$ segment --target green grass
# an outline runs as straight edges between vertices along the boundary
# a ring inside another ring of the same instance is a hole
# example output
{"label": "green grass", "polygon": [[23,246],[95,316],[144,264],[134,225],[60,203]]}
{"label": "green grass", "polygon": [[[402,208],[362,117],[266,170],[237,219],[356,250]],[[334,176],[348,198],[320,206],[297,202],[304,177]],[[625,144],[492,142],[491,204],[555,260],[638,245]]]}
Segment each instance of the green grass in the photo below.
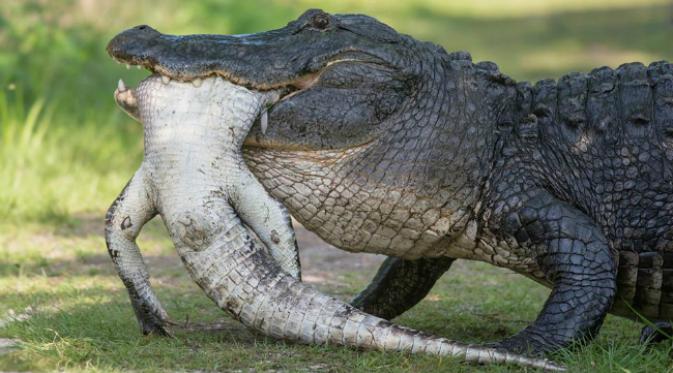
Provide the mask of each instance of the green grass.
{"label": "green grass", "polygon": [[[418,371],[467,372],[477,371],[514,372],[519,368],[497,366],[488,368],[465,365],[453,360],[393,353],[363,352],[337,347],[298,346],[254,335],[222,313],[189,278],[171,248],[162,226],[154,220],[139,239],[153,276],[153,283],[172,318],[179,321],[220,322],[222,330],[203,332],[178,332],[175,339],[144,337],[140,335],[125,291],[109,263],[100,234],[101,223],[94,217],[83,216],[72,224],[49,229],[39,224],[18,228],[13,225],[1,225],[3,233],[0,273],[0,320],[7,319],[6,315],[28,313],[28,320],[10,322],[0,329],[0,338],[16,338],[21,341],[16,351],[0,356],[0,370],[139,371],[252,369],[256,370],[363,372],[376,371],[395,372]],[[459,340],[483,342],[511,335],[533,318],[547,295],[547,290],[522,277],[482,263],[458,262],[423,302],[398,320],[402,324]],[[587,348],[558,354],[555,359],[567,363],[573,371],[636,372],[673,371],[669,357],[671,346],[663,344],[645,352],[637,343],[639,326],[627,320],[609,317],[599,339]],[[309,266],[306,270],[318,287],[345,300],[363,287],[374,267],[366,265],[363,271],[334,270],[328,273]]]}
{"label": "green grass", "polygon": [[[401,31],[442,45],[448,50],[470,50],[475,60],[493,60],[513,78],[531,80],[637,60],[647,63],[658,59],[673,59],[670,36],[673,31],[673,9],[666,1],[584,0],[447,1],[443,0],[383,1],[330,0],[181,1],[19,0],[0,4],[0,337],[20,340],[19,349],[0,355],[0,371],[16,370],[47,371],[285,370],[290,371],[519,371],[515,368],[466,366],[449,359],[286,344],[250,334],[218,310],[186,276],[162,228],[154,222],[143,234],[141,244],[150,264],[154,284],[172,317],[178,320],[221,320],[227,328],[219,332],[180,332],[175,339],[140,337],[123,286],[114,273],[104,248],[101,220],[105,210],[141,161],[142,129],[113,106],[112,93],[119,76],[134,85],[146,73],[121,69],[105,55],[104,45],[118,30],[145,22],[167,33],[245,33],[280,27],[311,6],[335,12],[360,12],[373,15]],[[522,277],[479,263],[461,263],[451,270],[423,303],[399,319],[400,323],[459,340],[476,342],[489,341],[514,333],[535,317],[548,291]],[[568,364],[572,371],[637,372],[672,371],[670,342],[644,352],[637,342],[640,325],[609,316],[598,340],[587,348],[561,353],[555,358]],[[369,266],[359,270],[314,271],[322,289],[346,300],[365,285],[374,268]],[[26,313],[26,321],[10,321],[6,316]]]}

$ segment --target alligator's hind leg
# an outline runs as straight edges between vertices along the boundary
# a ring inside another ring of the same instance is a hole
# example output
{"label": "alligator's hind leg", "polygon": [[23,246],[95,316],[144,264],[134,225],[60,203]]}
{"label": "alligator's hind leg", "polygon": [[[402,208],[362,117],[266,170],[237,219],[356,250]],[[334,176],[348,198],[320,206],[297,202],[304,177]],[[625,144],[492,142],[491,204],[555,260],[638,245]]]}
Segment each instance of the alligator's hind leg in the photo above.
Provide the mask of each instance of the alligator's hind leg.
{"label": "alligator's hind leg", "polygon": [[673,335],[673,325],[668,321],[658,321],[651,325],[645,326],[641,331],[640,338],[640,342],[649,346],[665,340],[670,339]]}
{"label": "alligator's hind leg", "polygon": [[395,257],[389,257],[382,264],[369,286],[354,298],[351,304],[355,307],[370,314],[386,319],[392,319],[403,313],[421,301],[433,287],[435,283],[449,268],[455,259],[447,257],[431,258],[422,258],[414,260],[407,260]]}
{"label": "alligator's hind leg", "polygon": [[616,258],[600,228],[586,215],[574,207],[553,197],[545,191],[535,191],[531,193],[505,197],[508,207],[490,222],[497,221],[502,236],[514,239],[526,254],[535,259],[546,278],[552,285],[552,291],[541,312],[533,324],[517,334],[498,343],[509,351],[543,353],[567,346],[574,342],[588,341],[596,335],[613,301],[616,290]]}
{"label": "alligator's hind leg", "polygon": [[144,334],[170,335],[165,328],[168,317],[150,286],[147,269],[135,240],[144,224],[156,215],[155,209],[149,197],[142,168],[133,177],[107,212],[105,233],[108,250],[119,275],[128,291],[134,311]]}

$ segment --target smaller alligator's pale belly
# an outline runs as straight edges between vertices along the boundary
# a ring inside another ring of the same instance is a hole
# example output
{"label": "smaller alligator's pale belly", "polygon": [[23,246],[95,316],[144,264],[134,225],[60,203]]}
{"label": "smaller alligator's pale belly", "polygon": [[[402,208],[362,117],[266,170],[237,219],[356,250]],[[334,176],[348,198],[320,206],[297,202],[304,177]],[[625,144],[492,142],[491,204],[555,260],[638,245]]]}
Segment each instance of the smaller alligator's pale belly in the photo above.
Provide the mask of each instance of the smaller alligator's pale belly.
{"label": "smaller alligator's pale belly", "polygon": [[419,196],[410,188],[400,188],[372,182],[367,176],[353,170],[344,160],[355,155],[358,150],[351,150],[347,153],[329,152],[279,152],[268,150],[246,149],[244,156],[249,167],[269,192],[283,203],[298,221],[332,245],[348,251],[377,253],[408,258],[414,258],[446,255],[451,242],[462,233],[469,213],[459,206],[457,201],[449,198],[452,194],[441,191],[430,196]]}

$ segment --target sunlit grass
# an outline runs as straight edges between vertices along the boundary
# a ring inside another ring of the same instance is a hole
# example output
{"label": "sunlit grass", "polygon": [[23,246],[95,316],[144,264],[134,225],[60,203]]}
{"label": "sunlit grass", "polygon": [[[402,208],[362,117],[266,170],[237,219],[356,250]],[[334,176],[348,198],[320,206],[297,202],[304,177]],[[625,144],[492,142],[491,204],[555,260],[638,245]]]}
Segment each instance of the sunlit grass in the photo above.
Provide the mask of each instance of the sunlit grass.
{"label": "sunlit grass", "polygon": [[[19,104],[14,107],[0,91],[0,112],[3,120],[0,129],[0,166],[0,219],[27,219],[40,221],[67,220],[72,212],[99,211],[104,210],[121,185],[126,181],[129,167],[138,162],[142,136],[140,129],[125,130],[115,118],[117,114],[108,111],[108,117],[89,110],[88,122],[79,126],[66,120],[62,112],[57,118],[53,115],[58,109],[58,100],[50,101],[47,108],[44,98],[34,101],[24,111],[20,104],[22,99],[13,102]],[[131,131],[137,140],[133,141],[130,135],[126,138],[119,135]]]}

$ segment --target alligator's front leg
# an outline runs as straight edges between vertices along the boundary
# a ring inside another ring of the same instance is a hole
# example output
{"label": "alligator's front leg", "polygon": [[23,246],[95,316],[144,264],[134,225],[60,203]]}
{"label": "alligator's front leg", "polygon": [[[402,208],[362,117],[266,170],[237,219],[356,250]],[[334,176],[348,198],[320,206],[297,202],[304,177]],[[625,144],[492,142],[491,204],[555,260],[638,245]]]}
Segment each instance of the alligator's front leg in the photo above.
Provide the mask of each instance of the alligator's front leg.
{"label": "alligator's front leg", "polygon": [[144,224],[157,214],[149,195],[145,177],[142,167],[136,173],[109,209],[106,216],[106,225],[105,234],[108,251],[114,263],[118,273],[128,291],[134,311],[144,334],[170,335],[165,327],[168,317],[150,286],[149,277],[147,269],[135,240]]}
{"label": "alligator's front leg", "polygon": [[[515,206],[504,211],[497,219],[500,233],[516,242],[534,258],[552,286],[552,291],[536,321],[519,333],[498,343],[497,346],[516,352],[544,353],[568,346],[574,342],[588,341],[596,335],[613,301],[616,290],[616,257],[599,227],[586,214],[542,191],[536,191],[505,197],[506,205]],[[517,201],[525,200],[517,206]]]}
{"label": "alligator's front leg", "polygon": [[448,270],[455,259],[450,257],[428,258],[422,258],[414,260],[407,260],[395,257],[389,257],[382,264],[370,285],[353,299],[351,305],[365,312],[388,320],[396,317],[405,312],[423,299],[432,288],[438,279]]}
{"label": "alligator's front leg", "polygon": [[128,115],[133,119],[141,123],[140,114],[136,95],[133,89],[127,88],[122,79],[118,80],[118,85],[114,93],[114,98],[119,108],[120,108]]}

